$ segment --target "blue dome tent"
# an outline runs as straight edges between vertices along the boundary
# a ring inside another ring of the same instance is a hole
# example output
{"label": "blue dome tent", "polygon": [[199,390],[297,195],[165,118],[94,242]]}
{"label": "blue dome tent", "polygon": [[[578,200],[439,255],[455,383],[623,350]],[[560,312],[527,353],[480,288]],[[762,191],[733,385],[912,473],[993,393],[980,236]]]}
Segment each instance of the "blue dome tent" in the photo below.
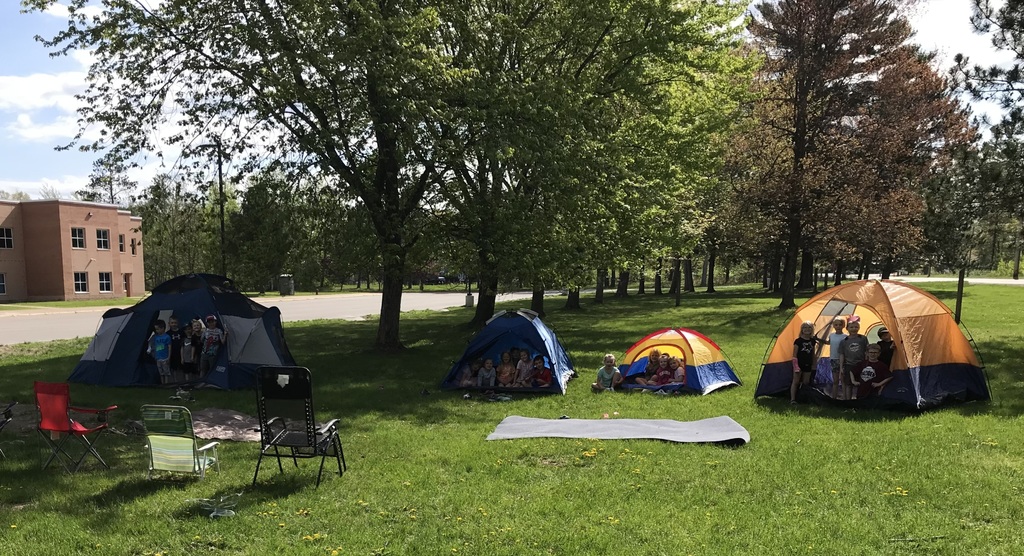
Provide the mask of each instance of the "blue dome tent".
{"label": "blue dome tent", "polygon": [[497,365],[502,353],[513,348],[526,349],[532,357],[539,355],[544,356],[546,365],[551,369],[554,380],[549,388],[486,388],[490,390],[497,390],[525,392],[547,392],[564,394],[567,383],[574,373],[572,360],[551,329],[544,324],[536,313],[523,309],[516,311],[502,311],[494,315],[485,326],[470,342],[463,355],[451,368],[441,385],[442,389],[459,389],[459,378],[463,370],[477,359],[493,359]]}
{"label": "blue dome tent", "polygon": [[219,325],[228,332],[226,345],[219,352],[216,365],[202,380],[204,384],[226,389],[242,389],[255,387],[256,368],[263,365],[296,365],[284,339],[279,309],[260,305],[237,290],[230,279],[212,274],[190,274],[173,278],[154,288],[149,296],[133,306],[125,309],[111,309],[104,313],[96,334],[85,353],[68,378],[69,382],[107,386],[144,386],[160,384],[155,362],[146,354],[148,339],[157,320],[168,321],[173,314],[183,323],[212,314],[218,318]]}

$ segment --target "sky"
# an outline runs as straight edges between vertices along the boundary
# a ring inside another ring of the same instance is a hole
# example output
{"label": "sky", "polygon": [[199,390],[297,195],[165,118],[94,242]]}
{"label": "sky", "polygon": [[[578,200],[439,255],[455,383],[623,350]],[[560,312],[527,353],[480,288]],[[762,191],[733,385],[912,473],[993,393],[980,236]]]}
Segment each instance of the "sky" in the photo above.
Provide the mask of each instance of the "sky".
{"label": "sky", "polygon": [[[86,73],[90,58],[88,52],[74,52],[69,56],[52,58],[34,36],[51,36],[63,28],[66,20],[59,6],[44,13],[20,14],[19,0],[0,0],[0,68],[0,190],[10,193],[21,191],[36,199],[44,187],[55,189],[64,197],[68,197],[87,182],[96,153],[82,153],[75,150],[56,151],[55,147],[67,145],[78,131],[75,94],[84,91]],[[993,50],[988,37],[974,33],[969,21],[971,0],[920,0],[912,19],[918,43],[939,53],[937,63],[943,72],[951,66],[954,55],[959,52],[968,55],[973,63],[988,65],[995,63],[1004,64],[1013,59],[1009,54]],[[155,162],[131,172],[128,177],[145,184],[162,169]],[[975,110],[997,118],[998,113],[992,104],[976,104]]]}

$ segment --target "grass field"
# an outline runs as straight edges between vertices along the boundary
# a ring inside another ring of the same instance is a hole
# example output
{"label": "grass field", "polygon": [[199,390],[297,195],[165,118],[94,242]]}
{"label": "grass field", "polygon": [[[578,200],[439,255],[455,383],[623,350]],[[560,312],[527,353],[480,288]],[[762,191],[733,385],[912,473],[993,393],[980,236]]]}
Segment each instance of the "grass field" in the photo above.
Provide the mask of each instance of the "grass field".
{"label": "grass field", "polygon": [[[726,288],[716,295],[690,294],[677,309],[668,297],[636,296],[570,312],[560,310],[561,300],[549,298],[547,323],[556,331],[582,373],[565,396],[516,396],[512,402],[491,403],[435,389],[470,337],[468,309],[406,315],[401,333],[409,348],[398,356],[367,352],[377,330],[374,322],[321,321],[287,325],[287,336],[296,359],[313,370],[319,417],[340,416],[349,472],[329,477],[315,490],[316,462],[307,461],[280,474],[265,465],[257,487],[250,486],[259,446],[254,443],[224,443],[222,469],[204,479],[146,479],[142,437],[108,435],[98,447],[112,465],[110,472],[93,465],[72,477],[55,468],[39,471],[42,442],[32,434],[0,433],[0,446],[9,458],[0,462],[0,554],[358,554],[362,555],[561,554],[794,554],[919,555],[1019,554],[1024,543],[1022,493],[1024,486],[1024,382],[1020,368],[1024,353],[1019,316],[1024,310],[1024,288],[969,285],[963,313],[984,357],[995,401],[944,408],[919,415],[789,405],[786,399],[752,399],[761,360],[775,331],[789,316],[774,309],[777,300],[747,288]],[[685,326],[704,332],[724,347],[744,385],[702,397],[592,394],[588,386],[604,352],[621,353],[644,334],[664,326]],[[619,417],[693,420],[727,414],[751,431],[752,443],[738,448],[657,442],[544,439],[486,442],[484,438],[504,416],[596,418],[617,411]],[[30,405],[32,380],[64,380],[86,346],[84,340],[8,347],[0,354],[0,400],[12,397]],[[156,389],[111,389],[73,385],[73,400],[79,405],[119,404],[114,422],[138,418],[139,404],[167,401],[169,391]],[[192,407],[227,407],[255,415],[254,392],[198,392]],[[210,520],[187,499],[223,496],[243,492],[236,517]],[[937,283],[926,288],[951,305],[956,284]]]}

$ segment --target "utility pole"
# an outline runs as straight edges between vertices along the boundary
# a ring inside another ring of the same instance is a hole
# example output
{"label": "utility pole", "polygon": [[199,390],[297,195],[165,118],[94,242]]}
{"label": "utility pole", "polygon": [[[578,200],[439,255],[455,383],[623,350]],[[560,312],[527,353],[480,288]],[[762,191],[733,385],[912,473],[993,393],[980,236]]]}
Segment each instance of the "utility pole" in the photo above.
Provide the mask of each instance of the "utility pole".
{"label": "utility pole", "polygon": [[227,276],[226,267],[225,232],[225,200],[223,176],[223,157],[221,144],[219,138],[215,138],[214,142],[217,152],[218,181],[219,187],[219,204],[220,232],[221,273],[222,276]]}
{"label": "utility pole", "polygon": [[214,137],[212,143],[197,145],[197,148],[215,148],[217,156],[217,168],[219,192],[220,247],[221,261],[221,275],[227,277],[226,264],[225,231],[225,204],[226,200],[224,192],[223,167],[223,151],[221,142],[219,137]]}

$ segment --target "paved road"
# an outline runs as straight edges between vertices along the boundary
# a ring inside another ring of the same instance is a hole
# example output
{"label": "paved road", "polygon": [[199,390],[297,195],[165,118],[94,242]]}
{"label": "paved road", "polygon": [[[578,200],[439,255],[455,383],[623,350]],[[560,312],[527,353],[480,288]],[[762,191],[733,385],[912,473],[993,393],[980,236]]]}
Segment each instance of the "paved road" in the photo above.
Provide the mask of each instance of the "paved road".
{"label": "paved road", "polygon": [[[94,336],[103,313],[111,307],[91,307],[72,309],[42,308],[35,309],[0,311],[0,345]],[[321,319],[359,320],[367,316],[375,317],[379,312],[381,297],[380,293],[355,293],[330,295],[283,297],[272,296],[254,299],[264,305],[279,307],[285,322]],[[453,292],[404,292],[402,299],[402,310],[438,310],[465,305],[465,293]],[[500,294],[498,301],[529,299],[531,293]]]}
{"label": "paved road", "polygon": [[[94,336],[102,314],[110,307],[93,307],[91,308],[65,309],[47,308],[0,311],[0,345]],[[285,322],[321,319],[336,319],[355,320],[379,314],[380,293],[354,293],[329,295],[284,297],[271,296],[255,299],[264,305],[280,307]],[[465,293],[455,292],[414,292],[403,293],[402,311],[419,310],[443,310],[450,307],[461,306],[465,303]],[[967,284],[1024,285],[1024,280],[989,278],[967,278]],[[908,277],[895,278],[911,282],[941,282],[956,281],[956,277],[946,278]],[[499,301],[530,298],[531,293],[501,294]]]}

